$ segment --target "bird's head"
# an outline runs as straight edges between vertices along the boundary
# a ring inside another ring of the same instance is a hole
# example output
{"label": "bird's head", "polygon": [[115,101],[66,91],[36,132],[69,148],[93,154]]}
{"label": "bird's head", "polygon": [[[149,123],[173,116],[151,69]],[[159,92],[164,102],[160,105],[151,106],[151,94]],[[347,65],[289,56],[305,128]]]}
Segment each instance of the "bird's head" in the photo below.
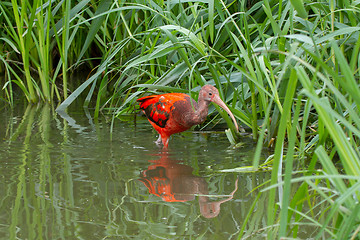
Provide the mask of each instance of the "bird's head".
{"label": "bird's head", "polygon": [[211,85],[206,85],[202,87],[199,94],[199,98],[201,98],[205,101],[209,102],[213,102],[214,97],[217,96],[219,97],[219,94],[218,89]]}
{"label": "bird's head", "polygon": [[201,98],[203,100],[206,102],[211,102],[215,103],[225,110],[230,116],[232,119],[237,130],[238,132],[238,126],[236,121],[233,115],[229,109],[226,105],[221,99],[219,95],[218,89],[211,85],[204,85],[201,89],[199,93],[199,102]]}

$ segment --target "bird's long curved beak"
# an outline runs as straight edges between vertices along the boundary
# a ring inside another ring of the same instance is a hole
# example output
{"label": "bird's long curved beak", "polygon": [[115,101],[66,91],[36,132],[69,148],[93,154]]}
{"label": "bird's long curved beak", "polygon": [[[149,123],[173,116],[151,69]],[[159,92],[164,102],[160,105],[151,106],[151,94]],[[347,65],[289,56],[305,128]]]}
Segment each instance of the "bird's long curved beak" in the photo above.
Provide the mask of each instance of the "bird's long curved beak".
{"label": "bird's long curved beak", "polygon": [[238,131],[239,131],[237,123],[233,115],[230,110],[226,105],[220,98],[219,95],[215,94],[214,93],[214,97],[210,100],[215,103],[225,110],[230,116],[232,119],[237,130]]}

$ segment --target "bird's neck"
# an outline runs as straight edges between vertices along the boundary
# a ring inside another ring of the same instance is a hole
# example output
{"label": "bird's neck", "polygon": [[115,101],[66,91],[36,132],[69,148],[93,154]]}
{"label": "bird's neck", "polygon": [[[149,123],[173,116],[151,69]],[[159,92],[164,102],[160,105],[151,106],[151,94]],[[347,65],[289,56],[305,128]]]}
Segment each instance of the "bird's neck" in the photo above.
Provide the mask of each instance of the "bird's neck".
{"label": "bird's neck", "polygon": [[210,102],[204,101],[199,101],[198,104],[196,111],[194,115],[193,122],[196,124],[200,124],[205,121],[206,118],[208,114],[208,107]]}

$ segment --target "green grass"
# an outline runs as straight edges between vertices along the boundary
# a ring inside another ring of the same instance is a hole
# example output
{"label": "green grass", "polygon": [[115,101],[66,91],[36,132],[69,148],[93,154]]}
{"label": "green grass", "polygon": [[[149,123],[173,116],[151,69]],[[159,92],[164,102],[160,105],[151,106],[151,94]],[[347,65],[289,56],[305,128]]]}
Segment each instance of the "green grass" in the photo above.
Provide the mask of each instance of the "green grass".
{"label": "green grass", "polygon": [[[296,0],[247,2],[235,1],[154,1],[150,2],[135,0],[129,2],[93,1],[56,1],[51,4],[38,0],[32,2],[11,0],[0,2],[0,19],[2,31],[0,37],[0,69],[5,76],[2,81],[1,99],[12,105],[19,91],[30,102],[61,102],[57,110],[64,110],[82,94],[87,96],[84,105],[95,108],[95,118],[101,111],[117,116],[132,112],[137,98],[148,92],[158,93],[175,91],[190,93],[195,99],[199,87],[207,83],[216,85],[221,95],[238,120],[252,135],[257,144],[252,170],[260,167],[260,153],[263,147],[274,147],[271,182],[266,190],[270,192],[267,220],[269,238],[296,237],[302,223],[320,225],[318,239],[325,232],[333,237],[342,236],[358,239],[359,205],[360,193],[358,189],[360,170],[359,140],[360,136],[360,117],[359,56],[360,44],[359,3],[347,1],[305,2]],[[320,197],[331,206],[322,216],[311,215],[314,196]],[[83,82],[77,86],[69,81],[69,72],[81,68],[89,69]],[[296,179],[303,183],[295,194],[292,184]],[[234,131],[230,118],[221,111],[222,117]],[[239,139],[234,132],[227,132],[230,140],[234,142]],[[302,176],[293,176],[293,170],[302,171]],[[210,121],[210,127],[217,121]]]}

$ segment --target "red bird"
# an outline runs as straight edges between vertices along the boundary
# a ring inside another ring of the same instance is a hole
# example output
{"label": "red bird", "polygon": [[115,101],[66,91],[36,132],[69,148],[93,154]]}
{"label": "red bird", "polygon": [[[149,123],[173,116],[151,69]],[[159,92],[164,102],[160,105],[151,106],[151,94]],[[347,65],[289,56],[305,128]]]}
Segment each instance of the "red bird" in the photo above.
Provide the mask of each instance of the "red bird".
{"label": "red bird", "polygon": [[160,135],[156,143],[160,145],[161,141],[166,149],[167,148],[170,136],[176,133],[182,132],[197,124],[204,122],[208,114],[208,107],[210,102],[214,102],[225,110],[231,117],[238,131],[238,126],[233,115],[224,102],[220,99],[218,90],[214,86],[208,85],[204,85],[199,92],[198,103],[187,95],[182,93],[170,93],[158,95],[153,95],[140,98],[137,100],[140,104],[140,110],[141,108],[151,124]]}

